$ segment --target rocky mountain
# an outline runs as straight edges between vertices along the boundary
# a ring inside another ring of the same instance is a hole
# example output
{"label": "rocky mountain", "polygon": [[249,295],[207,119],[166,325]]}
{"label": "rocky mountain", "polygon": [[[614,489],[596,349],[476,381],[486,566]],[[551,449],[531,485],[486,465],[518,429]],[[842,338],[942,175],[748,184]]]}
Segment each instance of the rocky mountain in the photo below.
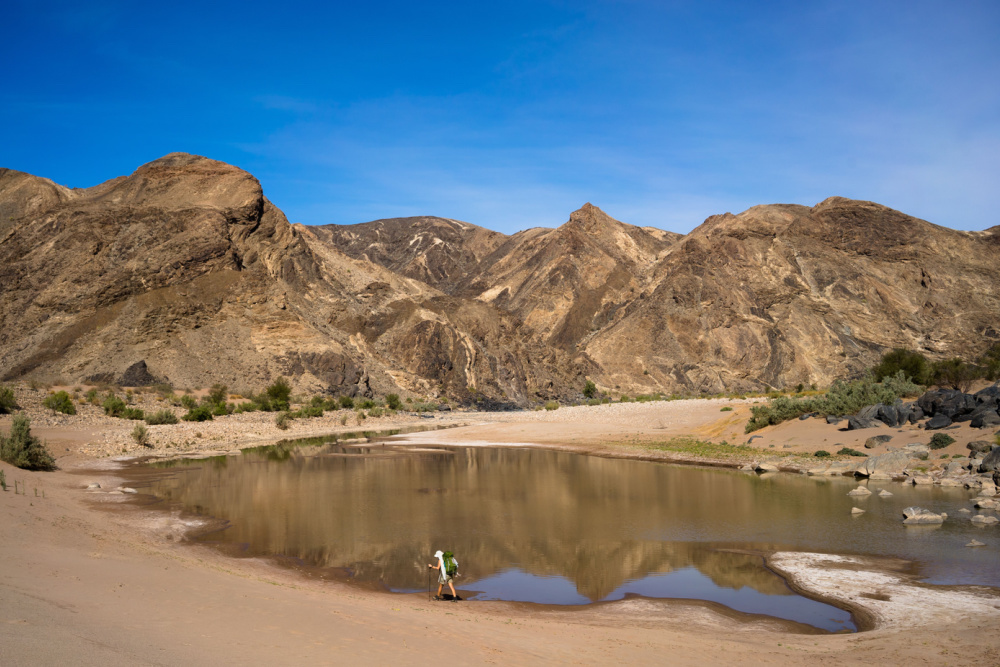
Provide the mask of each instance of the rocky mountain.
{"label": "rocky mountain", "polygon": [[439,394],[520,404],[577,394],[588,377],[604,389],[626,392],[739,390],[829,381],[859,372],[891,346],[908,346],[938,357],[980,351],[1000,338],[1000,227],[976,234],[945,229],[876,204],[833,198],[814,206],[758,206],[738,215],[714,216],[686,236],[628,225],[587,204],[556,229],[531,229],[508,236],[455,220],[431,217],[391,219],[346,226],[291,226],[250,174],[227,164],[187,154],[172,154],[90,189],[69,189],[27,174],[0,168],[0,378],[119,379],[129,366],[144,360],[150,374],[182,386],[203,386],[219,381],[248,391],[284,374],[305,392]]}

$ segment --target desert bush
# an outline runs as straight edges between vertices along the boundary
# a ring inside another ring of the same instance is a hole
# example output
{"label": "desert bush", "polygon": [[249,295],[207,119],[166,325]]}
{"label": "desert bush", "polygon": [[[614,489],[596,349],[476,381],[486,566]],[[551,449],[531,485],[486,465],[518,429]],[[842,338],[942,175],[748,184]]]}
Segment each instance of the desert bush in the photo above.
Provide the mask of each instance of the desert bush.
{"label": "desert bush", "polygon": [[291,392],[291,388],[286,378],[280,376],[268,387],[265,392],[270,401],[271,406],[273,411],[287,411],[289,408],[289,403]]}
{"label": "desert bush", "polygon": [[883,355],[879,364],[872,369],[872,376],[879,381],[886,377],[895,377],[899,371],[903,371],[904,375],[917,384],[926,385],[930,383],[931,365],[922,353],[901,348],[897,348]]}
{"label": "desert bush", "polygon": [[341,408],[348,409],[354,408],[354,401],[352,397],[344,395],[341,395],[338,400]]}
{"label": "desert bush", "polygon": [[104,411],[107,416],[117,417],[121,418],[127,407],[124,401],[113,394],[109,393],[102,404]]}
{"label": "desert bush", "polygon": [[212,406],[225,405],[228,395],[228,387],[223,384],[217,383],[212,385],[207,395],[205,396],[204,401]]}
{"label": "desert bush", "polygon": [[212,410],[207,406],[201,405],[203,406],[197,406],[190,408],[186,414],[182,416],[182,419],[186,421],[195,421],[199,422],[203,421],[212,420],[213,418]]}
{"label": "desert bush", "polygon": [[829,452],[825,450],[818,450],[813,454],[814,457],[818,457],[822,458],[831,456]]}
{"label": "desert bush", "polygon": [[292,417],[291,413],[287,411],[280,411],[275,418],[275,424],[278,429],[283,430],[287,430],[290,426],[291,421]]}
{"label": "desert bush", "polygon": [[99,397],[99,391],[95,388],[90,388],[84,395],[85,400],[91,404],[97,406],[101,404]]}
{"label": "desert bush", "polygon": [[310,405],[304,407],[297,411],[291,414],[293,418],[315,418],[322,417],[324,413],[323,407]]}
{"label": "desert bush", "polygon": [[149,434],[145,425],[140,423],[141,424],[136,424],[131,433],[131,436],[138,445],[147,447],[151,446],[149,442]]}
{"label": "desert bush", "polygon": [[362,410],[357,410],[356,413],[356,418],[358,423],[360,423],[364,421],[366,417],[365,412]]}
{"label": "desert bush", "polygon": [[731,406],[725,406],[721,408],[720,411],[721,412],[733,411],[733,407]]}
{"label": "desert bush", "polygon": [[596,384],[590,380],[586,380],[583,391],[583,395],[588,399],[592,399],[596,396],[597,392]]}
{"label": "desert bush", "polygon": [[795,399],[776,394],[766,405],[751,406],[752,417],[745,429],[746,433],[774,424],[796,418],[801,415],[814,412],[823,415],[847,415],[856,413],[863,407],[880,403],[893,404],[897,398],[918,394],[922,388],[907,378],[901,369],[894,377],[883,378],[881,382],[876,382],[870,374],[861,379],[848,382],[836,380],[824,396]]}
{"label": "desert bush", "polygon": [[7,490],[7,488],[5,476],[5,472],[2,470],[0,470],[0,487],[5,493]]}
{"label": "desert bush", "polygon": [[376,405],[369,410],[369,416],[373,418],[379,418],[384,415],[385,411],[382,407]]}
{"label": "desert bush", "polygon": [[393,410],[398,410],[402,408],[402,403],[399,398],[398,394],[391,393],[385,396],[386,405]]}
{"label": "desert bush", "polygon": [[984,368],[984,376],[989,380],[995,382],[1000,380],[1000,343],[996,343],[989,348],[979,360],[979,364]]}
{"label": "desert bush", "polygon": [[30,470],[55,470],[55,461],[42,441],[30,433],[30,421],[26,416],[19,414],[13,417],[9,435],[5,436],[0,435],[0,459],[19,468]]}
{"label": "desert bush", "polygon": [[225,416],[231,414],[235,411],[235,406],[230,403],[223,402],[217,404],[206,406],[210,408],[214,416]]}
{"label": "desert bush", "polygon": [[847,455],[857,457],[866,457],[868,456],[864,453],[849,447],[845,446],[836,453],[839,455]]}
{"label": "desert bush", "polygon": [[944,433],[935,433],[931,438],[929,445],[929,449],[935,450],[944,448],[954,443],[955,439],[949,435]]}
{"label": "desert bush", "polygon": [[150,425],[177,424],[179,420],[175,413],[170,410],[165,409],[145,416],[145,422]]}
{"label": "desert bush", "polygon": [[984,377],[985,369],[972,364],[967,363],[958,357],[934,363],[931,374],[933,384],[943,387],[949,387],[967,393],[975,381]]}
{"label": "desert bush", "polygon": [[0,385],[0,414],[5,414],[10,413],[19,408],[16,402],[13,390],[7,386]]}
{"label": "desert bush", "polygon": [[602,400],[598,398],[590,398],[587,402],[588,407],[589,406],[594,406],[602,404]]}
{"label": "desert bush", "polygon": [[66,391],[59,391],[46,397],[43,401],[43,406],[57,412],[69,415],[76,415],[76,409],[70,396]]}
{"label": "desert bush", "polygon": [[556,410],[561,406],[557,401],[551,400],[545,403],[544,406],[545,410],[549,411]]}
{"label": "desert bush", "polygon": [[173,394],[174,392],[172,385],[168,383],[160,383],[152,386],[153,391],[158,394],[166,398]]}
{"label": "desert bush", "polygon": [[348,420],[348,416],[347,414],[343,414],[340,418],[340,425],[345,426]]}
{"label": "desert bush", "polygon": [[367,398],[364,398],[355,404],[362,409],[367,410],[371,409],[377,405],[375,401]]}
{"label": "desert bush", "polygon": [[180,405],[186,409],[190,410],[194,409],[198,405],[197,401],[193,395],[189,394],[185,394],[180,397]]}

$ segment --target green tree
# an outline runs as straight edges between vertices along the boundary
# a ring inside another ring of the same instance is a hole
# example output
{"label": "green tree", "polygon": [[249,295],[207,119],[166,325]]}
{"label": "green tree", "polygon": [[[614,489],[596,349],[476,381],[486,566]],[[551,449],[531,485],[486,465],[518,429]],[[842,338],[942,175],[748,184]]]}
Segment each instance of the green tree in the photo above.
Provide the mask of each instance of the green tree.
{"label": "green tree", "polygon": [[877,382],[886,377],[895,377],[899,371],[903,371],[906,377],[918,384],[929,385],[931,366],[922,353],[901,348],[897,348],[883,355],[880,363],[872,371],[872,375]]}
{"label": "green tree", "polygon": [[984,374],[984,369],[966,362],[957,357],[935,363],[932,370],[932,383],[941,386],[947,386],[963,392],[968,392],[975,380],[982,378]]}
{"label": "green tree", "polygon": [[1000,379],[1000,343],[996,343],[989,348],[979,360],[979,364],[984,368],[984,374],[987,379],[994,382]]}
{"label": "green tree", "polygon": [[587,380],[583,390],[583,394],[586,398],[591,399],[595,397],[597,393],[597,388],[594,382]]}
{"label": "green tree", "polygon": [[291,386],[285,377],[279,377],[266,389],[266,393],[275,411],[287,411],[289,408],[289,403],[291,391]]}

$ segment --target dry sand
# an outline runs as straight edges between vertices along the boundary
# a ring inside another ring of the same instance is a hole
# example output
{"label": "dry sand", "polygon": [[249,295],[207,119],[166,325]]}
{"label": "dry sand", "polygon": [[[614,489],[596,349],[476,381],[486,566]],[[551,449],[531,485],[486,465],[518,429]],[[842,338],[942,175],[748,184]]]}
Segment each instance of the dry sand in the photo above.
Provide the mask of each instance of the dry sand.
{"label": "dry sand", "polygon": [[[634,599],[574,609],[497,602],[433,603],[423,595],[392,595],[304,577],[261,561],[229,559],[207,548],[183,543],[183,521],[142,509],[128,494],[106,493],[120,483],[108,453],[144,454],[121,437],[130,425],[96,415],[50,419],[28,407],[39,423],[32,431],[46,438],[62,469],[51,473],[22,472],[2,463],[9,489],[0,493],[0,665],[101,664],[338,664],[348,661],[375,664],[546,664],[727,664],[735,661],[776,664],[1000,664],[1000,599],[992,589],[933,589],[913,583],[886,561],[830,565],[834,557],[804,554],[773,554],[770,566],[786,574],[796,587],[841,600],[878,628],[854,635],[800,634],[771,619],[749,617],[707,604]],[[749,406],[735,401],[678,401],[667,403],[623,404],[511,414],[451,413],[429,419],[399,416],[391,425],[472,425],[409,438],[454,443],[506,443],[567,447],[609,455],[648,456],[644,443],[682,435],[741,443]],[[199,436],[164,438],[154,451],[167,456],[195,450],[225,451],[245,444],[343,429],[336,418],[296,422],[287,434],[262,420],[248,424],[227,418],[196,426]],[[763,459],[778,450],[809,452],[838,443],[859,448],[874,429],[853,438],[815,419],[769,429],[747,449],[747,459]],[[891,446],[919,440],[921,432],[894,434]],[[956,432],[955,454],[980,433]],[[895,605],[866,594],[873,581]],[[102,493],[87,493],[90,480],[102,483]],[[365,428],[385,428],[389,423],[370,419]]]}

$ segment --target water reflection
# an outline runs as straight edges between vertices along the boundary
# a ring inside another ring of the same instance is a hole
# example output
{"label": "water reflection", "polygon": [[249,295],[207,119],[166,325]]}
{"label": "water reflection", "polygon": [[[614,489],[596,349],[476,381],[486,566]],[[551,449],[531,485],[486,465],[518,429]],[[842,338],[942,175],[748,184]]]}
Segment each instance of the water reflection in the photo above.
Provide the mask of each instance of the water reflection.
{"label": "water reflection", "polygon": [[[301,447],[285,445],[244,452],[243,456],[177,463],[152,483],[153,494],[229,521],[229,528],[209,538],[240,546],[248,555],[281,555],[296,558],[308,566],[346,569],[356,581],[374,583],[395,590],[421,590],[426,584],[426,565],[437,548],[454,550],[462,563],[463,588],[510,571],[569,581],[583,600],[597,601],[628,592],[633,583],[680,570],[695,570],[721,589],[749,589],[772,597],[793,595],[781,579],[762,566],[761,558],[738,550],[796,549],[895,555],[923,561],[927,573],[941,581],[995,585],[1000,581],[1000,565],[983,550],[955,549],[973,536],[984,538],[970,523],[949,522],[934,534],[909,530],[900,524],[901,509],[911,503],[951,514],[971,496],[967,490],[893,487],[894,497],[854,500],[845,495],[856,483],[846,479],[817,479],[784,475],[764,478],[737,472],[598,458],[554,451],[501,448],[400,448],[389,446],[348,447],[319,444]],[[851,505],[860,503],[868,511],[858,520],[850,516]]]}

